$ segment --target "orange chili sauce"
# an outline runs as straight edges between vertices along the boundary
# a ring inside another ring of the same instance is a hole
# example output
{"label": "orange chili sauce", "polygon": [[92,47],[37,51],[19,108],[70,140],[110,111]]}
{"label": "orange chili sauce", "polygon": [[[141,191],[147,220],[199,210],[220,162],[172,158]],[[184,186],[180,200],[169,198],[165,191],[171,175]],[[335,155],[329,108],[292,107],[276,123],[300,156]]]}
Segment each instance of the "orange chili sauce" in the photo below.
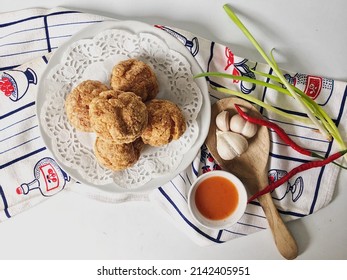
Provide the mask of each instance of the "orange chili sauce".
{"label": "orange chili sauce", "polygon": [[213,220],[221,220],[226,218],[235,211],[238,204],[239,198],[238,192],[234,184],[229,180],[223,177],[219,176],[215,176],[206,179],[200,183],[197,187],[195,195],[195,203],[197,208],[202,215],[206,218]]}

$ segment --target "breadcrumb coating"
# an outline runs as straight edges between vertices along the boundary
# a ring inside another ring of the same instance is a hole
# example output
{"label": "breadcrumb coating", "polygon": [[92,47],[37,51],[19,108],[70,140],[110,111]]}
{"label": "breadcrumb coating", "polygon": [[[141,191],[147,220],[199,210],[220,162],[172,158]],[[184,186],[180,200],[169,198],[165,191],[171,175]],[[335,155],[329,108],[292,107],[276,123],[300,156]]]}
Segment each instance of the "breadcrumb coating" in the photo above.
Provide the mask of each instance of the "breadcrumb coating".
{"label": "breadcrumb coating", "polygon": [[148,124],[145,130],[141,136],[145,144],[148,144],[152,146],[160,146],[165,145],[169,143],[173,140],[177,140],[182,136],[186,129],[186,124],[185,119],[179,107],[171,101],[165,100],[154,99],[146,103],[147,108],[148,112]]}
{"label": "breadcrumb coating", "polygon": [[116,90],[128,91],[133,92],[137,95],[140,96],[143,102],[150,100],[156,97],[159,91],[157,79],[155,74],[151,68],[148,65],[141,61],[136,59],[130,59],[121,62],[114,66],[111,76],[111,87]]}
{"label": "breadcrumb coating", "polygon": [[98,97],[94,98],[90,104],[90,108],[89,113],[91,122],[91,126],[98,136],[109,141],[113,141],[118,144],[129,143],[140,137],[147,125],[148,121],[148,114],[146,106],[136,94],[129,92],[114,91],[110,90],[111,91],[104,92]]}
{"label": "breadcrumb coating", "polygon": [[72,126],[81,131],[88,132],[92,131],[90,123],[89,114],[89,106],[91,102],[95,97],[99,96],[100,93],[109,89],[106,85],[98,81],[91,80],[87,80],[82,82],[69,93],[66,98],[65,103],[65,108],[68,120]]}
{"label": "breadcrumb coating", "polygon": [[132,166],[137,162],[139,158],[144,145],[144,144],[140,137],[131,143],[119,144],[110,141],[106,141],[99,137],[97,137],[94,146],[94,152],[97,159],[99,163],[105,167],[114,171],[118,171],[123,170]]}

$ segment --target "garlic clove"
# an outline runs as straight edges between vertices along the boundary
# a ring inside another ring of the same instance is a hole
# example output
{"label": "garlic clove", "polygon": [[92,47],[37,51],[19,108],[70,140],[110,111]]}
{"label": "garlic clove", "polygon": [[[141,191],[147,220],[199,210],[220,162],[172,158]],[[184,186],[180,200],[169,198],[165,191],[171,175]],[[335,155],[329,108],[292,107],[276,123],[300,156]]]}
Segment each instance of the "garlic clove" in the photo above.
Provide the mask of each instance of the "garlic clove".
{"label": "garlic clove", "polygon": [[231,117],[229,126],[231,131],[241,134],[242,131],[244,127],[246,122],[239,114],[236,114]]}
{"label": "garlic clove", "polygon": [[251,138],[257,133],[258,127],[256,124],[251,123],[247,121],[241,133],[241,134],[247,138]]}
{"label": "garlic clove", "polygon": [[221,111],[216,117],[216,125],[219,130],[224,131],[229,131],[230,127],[229,128],[230,120],[230,113],[227,111]]}
{"label": "garlic clove", "polygon": [[229,127],[230,125],[230,130],[237,133],[242,134],[244,137],[249,138],[253,137],[256,133],[258,128],[256,124],[251,123],[242,118],[239,114],[236,114],[231,117]]}
{"label": "garlic clove", "polygon": [[217,143],[216,145],[217,151],[220,157],[225,160],[231,160],[236,157],[239,156],[248,149],[248,142],[246,138],[241,135],[240,134],[229,131],[225,132],[221,131],[217,131],[216,135],[217,139]]}

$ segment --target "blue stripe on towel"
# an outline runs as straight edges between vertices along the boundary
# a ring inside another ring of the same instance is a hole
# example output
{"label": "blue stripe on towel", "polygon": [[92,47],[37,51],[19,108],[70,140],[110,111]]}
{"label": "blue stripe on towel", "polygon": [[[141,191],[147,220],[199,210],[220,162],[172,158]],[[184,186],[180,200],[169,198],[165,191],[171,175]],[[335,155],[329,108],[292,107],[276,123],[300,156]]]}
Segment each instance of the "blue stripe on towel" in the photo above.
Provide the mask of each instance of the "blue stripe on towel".
{"label": "blue stripe on towel", "polygon": [[[281,214],[293,216],[298,217],[303,217],[307,216],[306,214],[298,213],[299,212],[286,211],[279,209],[276,207],[279,213]],[[253,201],[249,202],[249,204],[250,204],[261,207],[258,201]],[[249,215],[253,215],[257,216],[259,215],[257,215],[250,213],[246,213]],[[263,218],[266,218],[264,215]],[[258,216],[261,217],[262,217],[262,216]]]}
{"label": "blue stripe on towel", "polygon": [[[263,115],[263,117],[272,122],[284,124],[292,126],[294,124],[292,123],[281,120],[276,119],[268,117],[268,116]],[[301,124],[295,124],[296,127],[304,128],[310,130],[316,130],[316,127],[312,126],[305,125]],[[335,123],[337,121],[333,119],[332,119]]]}
{"label": "blue stripe on towel", "polygon": [[0,47],[5,47],[19,45],[30,43],[44,41],[47,39],[45,38],[38,38],[40,39],[35,39],[23,41],[18,41],[10,43],[8,43],[0,45]]}
{"label": "blue stripe on towel", "polygon": [[220,240],[222,236],[223,230],[220,230],[217,236],[217,240]]}
{"label": "blue stripe on towel", "polygon": [[43,61],[47,64],[48,64],[48,60],[46,56],[42,56]]}
{"label": "blue stripe on towel", "polygon": [[192,162],[191,165],[193,173],[198,177],[199,175],[198,169],[197,171],[194,166],[194,162]]}
{"label": "blue stripe on towel", "polygon": [[4,71],[13,69],[21,65],[13,65],[11,66],[0,67],[0,71]]}
{"label": "blue stripe on towel", "polygon": [[92,21],[88,21],[72,22],[64,23],[51,25],[47,26],[50,28],[55,27],[67,26],[68,24],[68,26],[75,25],[82,25],[86,24],[99,23],[103,21],[99,20],[90,20]]}
{"label": "blue stripe on towel", "polygon": [[50,40],[48,25],[47,20],[47,16],[45,16],[44,19],[44,24],[46,39],[47,44],[47,48],[48,52],[51,52],[52,50]]}
{"label": "blue stripe on towel", "polygon": [[185,185],[186,185],[186,180],[184,178],[181,174],[181,172],[179,175],[182,179]]}
{"label": "blue stripe on towel", "polygon": [[[27,21],[29,21],[40,18],[47,16],[47,15],[36,15],[38,16],[34,16],[22,19],[15,21],[9,22],[2,24],[0,24],[0,27],[4,27],[16,24]],[[61,12],[56,12],[49,14],[48,13],[48,16],[64,14],[79,13],[81,12],[75,11],[59,11]]]}
{"label": "blue stripe on towel", "polygon": [[238,232],[235,232],[229,229],[224,229],[224,231],[230,233],[241,236],[247,236],[247,234]]}
{"label": "blue stripe on towel", "polygon": [[12,35],[18,34],[20,33],[24,33],[30,31],[39,30],[44,28],[42,27],[36,27],[32,28],[24,29],[18,31],[12,32],[2,36],[0,38],[1,39],[8,37]]}
{"label": "blue stripe on towel", "polygon": [[35,114],[33,115],[32,115],[23,119],[17,121],[3,128],[0,128],[0,132],[5,130],[15,125],[27,120],[32,118],[36,116],[36,114]]}
{"label": "blue stripe on towel", "polygon": [[6,218],[11,218],[11,216],[8,211],[8,205],[5,194],[4,193],[2,186],[0,184],[0,198],[1,198],[3,202],[5,215],[8,217]]}
{"label": "blue stripe on towel", "polygon": [[173,182],[173,180],[170,180],[170,182],[174,187],[176,190],[185,201],[187,201],[187,199],[184,194],[181,193],[181,192]]}
{"label": "blue stripe on towel", "polygon": [[192,184],[191,179],[190,181],[189,176],[187,172],[186,173],[186,177],[190,185]]}
{"label": "blue stripe on towel", "polygon": [[304,160],[304,159],[297,158],[286,156],[281,155],[270,152],[269,155],[274,158],[286,160],[290,161],[294,161],[304,163],[308,162],[308,160]]}
{"label": "blue stripe on towel", "polygon": [[247,223],[237,222],[239,224],[247,227],[251,227],[259,229],[265,229],[267,228],[263,227],[252,224]]}
{"label": "blue stripe on towel", "polygon": [[[14,53],[4,55],[0,55],[0,57],[8,57],[15,56],[19,55],[32,53],[39,52],[47,52],[47,49],[45,48],[43,49],[29,50],[29,51]],[[54,48],[50,48],[52,49],[50,50],[57,49],[57,47],[52,47]]]}
{"label": "blue stripe on towel", "polygon": [[33,126],[31,127],[16,133],[12,135],[6,136],[5,138],[1,139],[0,138],[0,143],[7,140],[19,135],[24,133],[30,130],[38,127],[38,125]]}
{"label": "blue stripe on towel", "polygon": [[[273,144],[275,144],[281,146],[291,147],[290,146],[290,145],[283,143],[271,140],[269,141]],[[325,153],[327,152],[323,150],[309,149],[311,152],[321,153]]]}
{"label": "blue stripe on towel", "polygon": [[[317,142],[327,143],[328,145],[329,141],[327,140],[321,139],[309,137],[297,135],[298,134],[286,133],[290,138],[298,138],[312,141]],[[277,133],[271,129],[270,130],[271,133]]]}
{"label": "blue stripe on towel", "polygon": [[[249,212],[246,211],[245,214],[248,215],[261,218],[265,219],[267,218],[263,215],[261,215]],[[253,204],[252,201],[251,204]],[[258,203],[257,206],[259,206]]]}
{"label": "blue stripe on towel", "polygon": [[7,152],[11,151],[24,145],[36,140],[42,138],[39,136],[37,136],[33,138],[21,143],[22,144],[19,144],[8,149],[3,151],[0,151],[0,155],[1,155]]}
{"label": "blue stripe on towel", "polygon": [[[325,168],[325,166],[324,165],[321,169],[317,183],[315,193],[312,204],[311,203],[310,212],[308,213],[312,214],[314,211],[317,200],[319,193],[320,185]],[[343,97],[341,103],[341,105],[336,123],[337,127],[340,122],[342,117],[343,111],[344,111],[347,97],[347,86],[346,86]],[[331,151],[332,145],[334,140],[330,143],[327,153],[328,156]]]}
{"label": "blue stripe on towel", "polygon": [[217,239],[219,238],[215,238],[207,234],[201,230],[188,220],[183,214],[178,207],[174,202],[163,189],[164,188],[160,187],[158,189],[167,200],[173,207],[186,223],[193,229],[198,233],[211,241],[217,243],[223,243],[225,242]]}
{"label": "blue stripe on towel", "polygon": [[[267,93],[268,87],[264,87],[263,89],[262,100],[260,101],[265,102],[265,98]],[[271,81],[269,77],[267,77],[265,82],[268,83],[272,82]],[[273,70],[271,67],[268,74],[271,75],[272,75],[273,71]],[[261,111],[260,111],[263,116],[263,107],[261,107]]]}
{"label": "blue stripe on towel", "polygon": [[35,105],[35,101],[31,102],[20,107],[5,114],[1,116],[0,115],[0,120],[10,116],[23,110],[27,108]]}
{"label": "blue stripe on towel", "polygon": [[4,164],[0,165],[0,169],[2,169],[11,165],[15,163],[25,159],[31,156],[39,153],[46,150],[46,147],[41,147],[43,148],[38,149],[27,154],[23,155],[8,162]]}
{"label": "blue stripe on towel", "polygon": [[279,210],[278,208],[278,212],[281,214],[290,216],[301,217],[299,218],[307,216],[306,214],[302,214],[297,212],[287,211]]}
{"label": "blue stripe on towel", "polygon": [[[0,28],[2,27],[6,27],[14,25],[32,21],[38,19],[43,19],[43,23],[41,26],[32,28],[24,29],[6,34],[0,37],[0,39],[8,37],[16,34],[30,32],[36,30],[44,30],[45,38],[41,38],[34,40],[29,40],[26,42],[39,41],[46,41],[46,45],[38,49],[27,49],[26,51],[16,52],[13,53],[0,55],[0,57],[9,57],[26,54],[38,52],[50,52],[58,47],[56,46],[52,46],[51,39],[64,38],[71,37],[71,34],[67,34],[58,36],[50,36],[50,29],[55,27],[59,27],[75,25],[83,25],[101,22],[101,20],[95,20],[75,22],[70,22],[66,23],[66,22],[59,24],[49,25],[49,18],[53,16],[61,15],[66,14],[81,13],[77,11],[61,11],[59,12],[53,12],[53,13],[34,16],[6,23],[0,24]],[[12,43],[4,44],[7,45],[23,43],[17,41]],[[14,68],[16,66],[11,66],[10,69]]]}

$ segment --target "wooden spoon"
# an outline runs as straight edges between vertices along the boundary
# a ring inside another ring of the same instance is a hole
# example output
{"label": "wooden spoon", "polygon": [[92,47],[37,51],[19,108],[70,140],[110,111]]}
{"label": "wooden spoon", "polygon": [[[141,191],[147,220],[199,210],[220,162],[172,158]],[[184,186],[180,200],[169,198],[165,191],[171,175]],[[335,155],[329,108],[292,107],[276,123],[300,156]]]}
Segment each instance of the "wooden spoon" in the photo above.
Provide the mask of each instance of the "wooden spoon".
{"label": "wooden spoon", "polygon": [[[237,113],[234,104],[240,105],[243,109],[247,108],[249,114],[262,119],[262,115],[248,102],[238,98],[231,97],[219,100],[212,107],[210,129],[206,141],[206,145],[217,163],[221,166],[221,168],[234,174],[243,182],[249,193],[251,195],[268,185],[268,170],[267,166],[270,146],[269,133],[267,128],[263,126],[258,126],[257,134],[249,140],[249,146],[246,152],[232,160],[223,160],[219,155],[217,151],[216,130],[216,126],[215,121],[216,117],[221,111],[225,110],[229,111],[232,115]],[[292,259],[296,258],[298,254],[298,250],[296,242],[281,218],[274,204],[270,192],[258,198],[258,200],[263,209],[266,216],[274,238],[276,246],[283,257],[287,259]]]}

